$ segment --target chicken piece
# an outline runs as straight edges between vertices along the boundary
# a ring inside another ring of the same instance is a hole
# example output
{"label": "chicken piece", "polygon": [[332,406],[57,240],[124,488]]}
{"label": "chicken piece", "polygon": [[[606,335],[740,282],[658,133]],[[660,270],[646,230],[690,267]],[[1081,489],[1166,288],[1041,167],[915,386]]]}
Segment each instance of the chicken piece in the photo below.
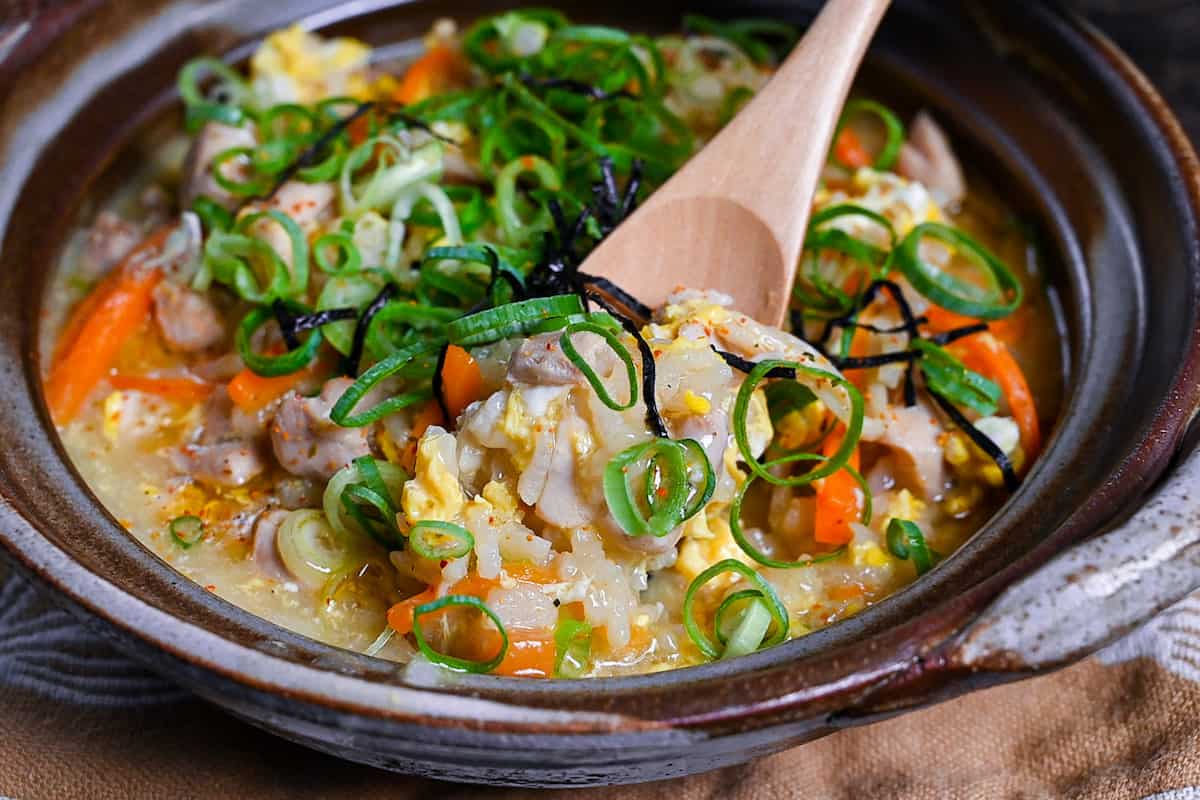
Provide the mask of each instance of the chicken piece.
{"label": "chicken piece", "polygon": [[199,481],[220,486],[236,487],[244,485],[265,471],[267,463],[262,453],[260,442],[264,426],[260,417],[244,413],[233,405],[224,387],[219,387],[210,396],[206,404],[203,423],[194,442],[185,446],[175,458],[176,468]]}
{"label": "chicken piece", "polygon": [[892,450],[896,477],[901,485],[913,488],[929,501],[940,497],[945,487],[945,468],[942,448],[939,439],[943,431],[932,411],[925,404],[916,406],[896,408],[884,413],[882,417],[885,424],[883,435],[878,441]]}
{"label": "chicken piece", "polygon": [[[523,342],[510,361],[508,376],[511,381],[541,386],[546,385],[584,385],[587,381],[583,374],[564,354],[559,343],[561,332],[555,331],[534,336]],[[617,365],[617,357],[602,337],[591,333],[579,333],[572,336],[571,340],[576,350],[601,378],[607,377]],[[615,395],[619,401],[623,395]]]}
{"label": "chicken piece", "polygon": [[130,252],[144,238],[139,226],[110,211],[101,211],[88,232],[86,242],[79,263],[80,276],[90,280],[95,280],[105,275]]}
{"label": "chicken piece", "polygon": [[277,543],[278,531],[291,512],[281,509],[267,509],[260,513],[253,526],[253,542],[252,557],[257,567],[268,577],[280,581],[291,580],[294,576],[288,571],[279,554]]}
{"label": "chicken piece", "polygon": [[224,337],[224,323],[215,306],[204,295],[165,279],[157,284],[153,290],[154,318],[166,342],[171,349],[187,353],[203,351],[219,343]]}
{"label": "chicken piece", "polygon": [[367,427],[349,428],[339,426],[330,419],[330,410],[353,382],[347,378],[337,378],[327,382],[317,397],[302,397],[294,392],[284,397],[275,415],[270,432],[273,449],[279,463],[289,472],[300,477],[318,481],[326,481],[339,469],[359,457],[371,454]]}
{"label": "chicken piece", "polygon": [[[283,212],[295,222],[306,235],[311,234],[319,224],[329,218],[333,212],[336,193],[332,183],[310,183],[294,180],[283,183],[269,200],[251,207],[252,211],[274,210]],[[283,226],[271,219],[263,218],[249,228],[252,235],[270,245],[288,267],[293,269],[292,245],[291,240]]]}
{"label": "chicken piece", "polygon": [[580,481],[577,475],[577,447],[588,438],[588,425],[572,413],[560,422],[554,434],[554,448],[545,482],[535,507],[537,515],[547,523],[565,529],[582,526],[592,521],[598,512],[587,502],[580,489]]}
{"label": "chicken piece", "polygon": [[247,441],[236,440],[212,445],[187,445],[182,449],[181,469],[193,478],[202,482],[221,486],[236,487],[243,486],[265,470],[266,465],[255,445]]}
{"label": "chicken piece", "polygon": [[901,176],[923,184],[942,206],[957,206],[966,195],[966,183],[960,163],[955,154],[945,133],[927,112],[921,111],[915,118],[909,130],[908,140],[901,146],[897,164],[897,171]]}
{"label": "chicken piece", "polygon": [[[248,128],[231,126],[215,122],[209,122],[203,126],[197,134],[184,164],[180,202],[181,208],[190,209],[196,197],[203,195],[232,211],[241,200],[224,189],[215,181],[212,172],[212,162],[221,153],[232,148],[253,147],[257,145],[256,135]],[[223,173],[234,180],[245,179],[245,175],[239,174],[247,168],[234,160],[223,166]]]}

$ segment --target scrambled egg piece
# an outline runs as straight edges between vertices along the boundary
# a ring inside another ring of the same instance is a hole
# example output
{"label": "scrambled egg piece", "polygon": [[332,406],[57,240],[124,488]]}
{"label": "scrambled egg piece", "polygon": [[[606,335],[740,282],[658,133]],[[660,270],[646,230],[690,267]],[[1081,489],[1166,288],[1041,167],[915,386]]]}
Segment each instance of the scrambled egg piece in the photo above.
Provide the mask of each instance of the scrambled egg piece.
{"label": "scrambled egg piece", "polygon": [[422,437],[417,448],[414,477],[405,484],[402,495],[402,508],[409,523],[414,524],[423,519],[444,520],[455,520],[465,506],[465,496],[458,478],[456,456],[456,444],[453,435],[438,427],[430,427]]}
{"label": "scrambled egg piece", "polygon": [[[530,465],[539,441],[548,431],[554,430],[561,416],[562,408],[561,398],[565,395],[563,387],[549,386],[524,389],[514,387],[508,396],[504,412],[499,424],[499,430],[516,445],[511,451],[512,461],[519,471],[523,471]],[[576,442],[577,453],[581,448],[581,443]],[[582,443],[587,450],[586,443]]]}
{"label": "scrambled egg piece", "polygon": [[328,39],[303,30],[298,24],[275,32],[267,37],[251,59],[252,86],[260,104],[266,106],[287,102],[310,104],[331,96],[350,96],[360,100],[370,99],[372,91],[366,72],[372,48],[357,40],[345,37]]}
{"label": "scrambled egg piece", "polygon": [[674,569],[691,582],[700,572],[719,561],[731,558],[749,564],[753,563],[732,537],[726,513],[719,512],[711,504],[685,524],[683,537]]}

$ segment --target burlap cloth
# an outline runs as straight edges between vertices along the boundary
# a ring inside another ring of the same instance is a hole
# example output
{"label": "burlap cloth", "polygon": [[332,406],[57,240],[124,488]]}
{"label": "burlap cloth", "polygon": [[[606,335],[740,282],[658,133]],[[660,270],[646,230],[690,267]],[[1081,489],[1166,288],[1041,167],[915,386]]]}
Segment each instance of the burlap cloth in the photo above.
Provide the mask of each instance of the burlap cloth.
{"label": "burlap cloth", "polygon": [[[1171,798],[1200,800],[1200,593],[1164,613],[1148,626],[1092,658],[1054,674],[984,691],[871,726],[847,731],[752,764],[679,781],[623,788],[541,793],[456,786],[406,778],[347,763],[284,742],[224,715],[130,662],[0,567],[0,796],[24,800],[215,798],[321,798],[356,799],[569,797],[573,799],[810,798]],[[1200,1],[1191,0],[1075,0],[1131,53],[1171,99],[1194,136],[1200,131]]]}

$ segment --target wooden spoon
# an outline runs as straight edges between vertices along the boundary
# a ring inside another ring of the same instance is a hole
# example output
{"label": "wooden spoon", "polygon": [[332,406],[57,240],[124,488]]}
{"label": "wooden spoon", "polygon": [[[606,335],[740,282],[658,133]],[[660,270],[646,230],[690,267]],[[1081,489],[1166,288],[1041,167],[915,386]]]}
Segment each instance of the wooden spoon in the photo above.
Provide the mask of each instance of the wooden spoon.
{"label": "wooden spoon", "polygon": [[652,307],[662,304],[670,292],[681,286],[719,290],[734,296],[736,309],[770,324],[782,324],[804,240],[811,202],[840,112],[867,46],[889,4],[889,0],[828,0],[818,18],[772,79],[726,127],[590,254],[582,267],[586,272],[607,277]]}

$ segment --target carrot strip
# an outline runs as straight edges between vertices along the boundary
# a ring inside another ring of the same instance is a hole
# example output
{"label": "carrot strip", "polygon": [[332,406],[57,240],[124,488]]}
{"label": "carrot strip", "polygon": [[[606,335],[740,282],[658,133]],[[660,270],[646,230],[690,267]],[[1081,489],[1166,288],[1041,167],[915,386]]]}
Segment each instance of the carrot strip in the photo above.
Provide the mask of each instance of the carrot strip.
{"label": "carrot strip", "polygon": [[150,313],[153,287],[163,278],[160,270],[137,269],[137,265],[154,251],[160,249],[175,228],[172,223],[159,227],[136,247],[93,292],[97,299],[86,299],[68,323],[45,384],[46,398],[52,416],[58,424],[67,424],[77,415],[90,393],[108,373],[125,343],[135,334]]}
{"label": "carrot strip", "polygon": [[[814,539],[820,543],[838,545],[846,544],[853,538],[853,532],[850,526],[861,514],[859,491],[857,482],[846,469],[842,469],[818,482],[816,493],[814,528]],[[830,456],[840,447],[844,433],[844,427],[840,426],[827,437],[822,448],[822,455]],[[857,470],[860,464],[859,450],[855,448],[848,464]]]}
{"label": "carrot strip", "polygon": [[467,406],[479,399],[483,393],[483,380],[482,373],[475,359],[464,349],[456,345],[450,345],[447,349],[441,372],[441,392],[448,412],[451,418],[456,419],[460,416]]}
{"label": "carrot strip", "polygon": [[403,105],[413,104],[452,87],[464,72],[464,66],[457,52],[446,44],[440,44],[431,48],[408,68],[399,85],[393,93],[392,99]]}
{"label": "carrot strip", "polygon": [[977,318],[969,317],[931,304],[923,314],[927,318],[929,326],[936,332],[940,333],[975,324],[981,321]]}
{"label": "carrot strip", "polygon": [[295,373],[270,377],[258,375],[247,368],[243,368],[228,384],[228,392],[233,403],[240,409],[248,413],[255,413],[291,390],[310,374],[307,370],[301,370]]}
{"label": "carrot strip", "polygon": [[1021,445],[1026,457],[1026,463],[1030,463],[1040,449],[1041,443],[1040,425],[1035,402],[1024,374],[1004,343],[991,334],[985,332],[956,341],[949,348],[967,367],[992,380],[1000,386],[1008,402],[1009,409],[1019,428]]}
{"label": "carrot strip", "polygon": [[[422,605],[431,602],[439,597],[438,585],[431,585],[421,592],[392,606],[387,613],[389,626],[404,636],[412,631],[414,609]],[[481,577],[476,574],[471,574],[455,583],[446,594],[451,595],[470,595],[483,599],[491,589],[499,585],[497,581]]]}
{"label": "carrot strip", "polygon": [[509,577],[517,580],[540,584],[544,585],[554,583],[559,580],[557,575],[547,568],[529,561],[521,561],[505,565],[505,571]]}
{"label": "carrot strip", "polygon": [[[548,678],[553,676],[556,653],[556,646],[552,638],[536,637],[520,638],[524,631],[509,631],[509,646],[504,658],[498,666],[493,670],[492,674],[515,677]],[[498,633],[489,629],[490,636],[480,638],[495,639],[481,645],[481,657],[485,658],[495,654],[500,645],[500,638]]]}
{"label": "carrot strip", "polygon": [[212,384],[185,377],[165,377],[139,376],[120,374],[112,374],[108,380],[115,389],[137,391],[156,395],[183,403],[195,403],[206,399],[213,389]]}
{"label": "carrot strip", "polygon": [[392,606],[387,613],[388,625],[400,634],[405,635],[412,632],[414,611],[418,606],[431,602],[437,598],[437,586],[431,585],[422,592]]}
{"label": "carrot strip", "polygon": [[835,145],[835,154],[837,161],[843,165],[855,168],[860,168],[870,166],[872,162],[871,156],[865,149],[856,133],[848,127],[839,132]]}

